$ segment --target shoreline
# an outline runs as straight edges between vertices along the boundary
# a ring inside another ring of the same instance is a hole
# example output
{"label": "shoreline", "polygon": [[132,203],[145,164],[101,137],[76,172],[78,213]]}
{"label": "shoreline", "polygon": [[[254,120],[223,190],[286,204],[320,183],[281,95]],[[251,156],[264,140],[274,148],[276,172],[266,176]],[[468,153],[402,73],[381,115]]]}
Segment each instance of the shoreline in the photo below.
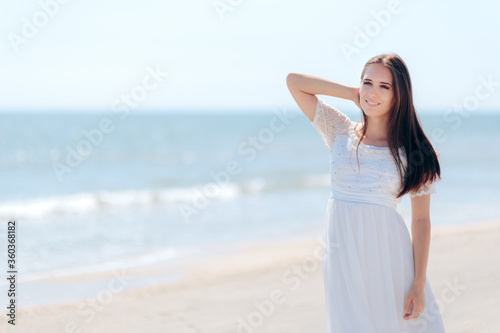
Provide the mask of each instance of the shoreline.
{"label": "shoreline", "polygon": [[[237,332],[237,328],[246,333],[243,327],[251,314],[258,312],[258,307],[273,299],[285,299],[283,303],[275,302],[273,313],[261,323],[266,332],[326,331],[321,257],[322,233],[314,237],[312,232],[303,238],[256,241],[253,245],[222,254],[193,258],[176,266],[155,264],[126,271],[122,275],[111,272],[49,279],[54,292],[62,292],[61,285],[70,286],[66,292],[79,285],[93,286],[94,300],[98,306],[91,306],[88,301],[73,301],[56,304],[18,308],[18,326],[31,330],[41,323],[45,329],[36,332],[65,332],[65,325],[75,323],[75,332],[136,332],[139,328],[154,331],[167,329],[176,333],[201,332]],[[472,225],[436,227],[432,229],[429,262],[427,275],[440,306],[446,330],[450,332],[500,332],[500,325],[494,321],[496,309],[500,308],[500,282],[496,277],[500,276],[500,267],[495,263],[500,261],[500,220],[487,220],[480,224]],[[184,279],[135,287],[132,281],[174,272],[180,269],[184,275]],[[306,267],[310,269],[302,276],[294,273],[294,267]]]}
{"label": "shoreline", "polygon": [[[250,240],[240,244],[227,244],[228,248],[211,245],[209,253],[198,253],[180,257],[156,261],[152,263],[113,269],[48,276],[32,281],[22,281],[21,288],[28,292],[23,294],[32,294],[44,299],[44,301],[32,301],[26,305],[22,305],[20,309],[43,306],[56,306],[61,304],[78,302],[98,292],[103,286],[117,275],[124,274],[136,276],[123,288],[129,290],[182,283],[196,275],[196,266],[207,261],[215,261],[233,255],[239,256],[251,252],[257,253],[267,249],[271,250],[281,245],[289,246],[295,242],[308,243],[315,237],[316,242],[321,245],[323,225],[315,225],[307,229],[307,233],[292,233],[285,237]],[[500,219],[488,219],[481,222],[454,226],[444,226],[432,227],[431,234],[431,247],[433,239],[442,237],[478,231],[495,230],[500,229]],[[67,290],[62,297],[52,295],[52,300],[36,291],[56,287]],[[67,297],[75,288],[88,290],[79,292],[72,296]],[[203,276],[208,277],[207,270]],[[224,269],[219,274],[224,275]]]}
{"label": "shoreline", "polygon": [[[56,306],[80,302],[106,288],[106,284],[115,279],[116,275],[135,276],[128,280],[123,290],[131,290],[180,283],[190,279],[190,275],[195,274],[192,268],[207,261],[215,261],[235,253],[245,253],[254,251],[259,248],[273,247],[282,244],[286,245],[296,241],[300,242],[309,240],[317,234],[322,232],[323,225],[314,225],[300,232],[291,232],[279,237],[248,240],[238,243],[232,243],[220,245],[207,245],[199,252],[192,252],[186,256],[157,260],[153,262],[134,266],[127,265],[114,269],[91,271],[84,269],[75,274],[47,275],[35,280],[22,281],[20,285],[23,295],[32,294],[31,299],[19,299],[20,309],[27,309],[46,306]],[[58,288],[58,293],[43,294],[48,290]],[[116,262],[126,262],[125,258]],[[114,262],[114,266],[119,266]]]}

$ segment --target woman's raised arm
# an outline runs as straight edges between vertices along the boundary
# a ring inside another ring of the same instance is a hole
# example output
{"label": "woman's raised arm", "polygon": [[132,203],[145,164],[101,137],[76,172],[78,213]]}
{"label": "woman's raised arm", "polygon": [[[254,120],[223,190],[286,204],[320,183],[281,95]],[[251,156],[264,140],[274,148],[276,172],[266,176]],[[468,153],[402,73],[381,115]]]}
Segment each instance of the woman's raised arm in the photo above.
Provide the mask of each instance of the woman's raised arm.
{"label": "woman's raised arm", "polygon": [[304,74],[291,73],[286,77],[286,82],[289,90],[297,104],[302,111],[311,121],[314,119],[317,102],[316,94],[326,95],[345,99],[353,101],[360,108],[359,99],[359,87],[350,87],[327,80],[322,78]]}

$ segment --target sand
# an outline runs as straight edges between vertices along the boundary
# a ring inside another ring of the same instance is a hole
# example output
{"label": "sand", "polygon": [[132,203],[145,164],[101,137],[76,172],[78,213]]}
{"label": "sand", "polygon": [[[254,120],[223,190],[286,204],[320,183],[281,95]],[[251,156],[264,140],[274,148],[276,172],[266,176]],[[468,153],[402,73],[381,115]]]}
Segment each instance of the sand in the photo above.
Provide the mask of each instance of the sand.
{"label": "sand", "polygon": [[[4,319],[0,326],[0,332],[42,333],[125,332],[219,333],[233,332],[312,333],[326,332],[325,307],[321,260],[321,231],[316,235],[293,240],[262,243],[230,253],[186,261],[182,267],[164,263],[140,269],[53,279],[46,281],[44,286],[76,286],[94,281],[101,281],[99,292],[94,294],[93,300],[79,301],[18,309],[15,328]],[[433,228],[427,276],[436,296],[446,329],[448,333],[473,332],[500,332],[500,323],[496,319],[500,309],[500,221],[489,221],[473,227]],[[186,277],[181,281],[124,289],[134,281],[164,274],[173,270],[182,271]],[[56,289],[50,291],[56,293],[66,289]]]}

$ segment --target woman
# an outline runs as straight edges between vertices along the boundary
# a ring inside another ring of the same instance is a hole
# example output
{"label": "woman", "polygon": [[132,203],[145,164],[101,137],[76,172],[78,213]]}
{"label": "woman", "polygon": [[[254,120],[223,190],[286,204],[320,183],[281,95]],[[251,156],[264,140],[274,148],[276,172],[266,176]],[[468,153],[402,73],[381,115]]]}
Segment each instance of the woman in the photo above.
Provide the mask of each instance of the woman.
{"label": "woman", "polygon": [[[440,168],[437,155],[423,131],[413,104],[411,80],[405,63],[397,54],[382,54],[369,60],[362,71],[360,87],[349,87],[314,76],[291,73],[287,76],[287,85],[295,101],[321,136],[330,151],[331,194],[328,202],[323,251],[323,267],[328,333],[359,333],[444,332],[442,318],[426,274],[430,240],[430,194],[435,193],[435,183],[440,177]],[[352,100],[362,111],[363,123],[353,122],[343,113],[316,97],[316,93]],[[407,192],[411,198],[411,237],[403,218],[395,208]]]}

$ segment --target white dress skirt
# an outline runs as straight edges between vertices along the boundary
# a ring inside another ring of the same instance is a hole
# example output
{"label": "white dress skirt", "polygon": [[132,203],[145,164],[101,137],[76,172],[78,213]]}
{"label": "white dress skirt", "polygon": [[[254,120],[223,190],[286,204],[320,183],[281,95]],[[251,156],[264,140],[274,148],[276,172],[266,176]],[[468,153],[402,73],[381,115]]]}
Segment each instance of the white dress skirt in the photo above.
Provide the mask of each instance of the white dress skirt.
{"label": "white dress skirt", "polygon": [[[428,279],[425,285],[425,308],[418,318],[407,320],[403,319],[405,298],[414,280],[414,259],[410,234],[403,218],[396,209],[402,198],[396,198],[400,185],[400,181],[396,166],[388,147],[371,146],[361,143],[358,150],[359,166],[356,154],[356,146],[359,140],[354,131],[356,123],[335,108],[318,99],[315,117],[310,123],[317,129],[330,151],[331,194],[327,205],[323,244],[323,269],[328,333],[440,333],[445,332],[439,308]],[[435,183],[429,183],[415,193],[410,193],[411,197],[436,193]],[[401,157],[406,161],[404,150],[400,148]]]}

